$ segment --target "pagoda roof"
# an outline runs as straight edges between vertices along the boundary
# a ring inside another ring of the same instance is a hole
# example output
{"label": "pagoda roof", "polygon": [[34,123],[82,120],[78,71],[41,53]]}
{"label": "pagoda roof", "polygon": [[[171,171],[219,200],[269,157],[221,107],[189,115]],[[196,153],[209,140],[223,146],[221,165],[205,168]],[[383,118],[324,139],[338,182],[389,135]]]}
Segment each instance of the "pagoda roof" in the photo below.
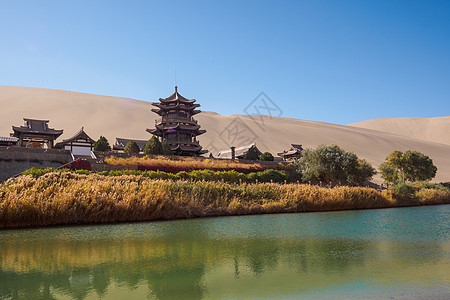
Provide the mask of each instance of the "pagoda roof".
{"label": "pagoda roof", "polygon": [[127,144],[131,141],[134,141],[139,147],[142,150],[146,144],[147,144],[148,140],[127,139],[128,138],[116,138],[116,141],[112,148],[115,150],[123,150]]}
{"label": "pagoda roof", "polygon": [[200,104],[192,104],[188,106],[184,105],[180,104],[182,103],[178,103],[175,105],[171,105],[167,103],[155,102],[150,104],[157,107],[163,110],[176,109],[180,109],[188,111],[188,110],[192,110],[198,107],[200,107]]}
{"label": "pagoda roof", "polygon": [[41,120],[37,119],[23,118],[24,122],[24,125],[20,126],[12,126],[14,133],[11,134],[11,136],[18,136],[20,132],[21,133],[38,134],[47,135],[51,135],[55,136],[55,138],[59,137],[63,132],[63,130],[56,130],[52,128],[49,128],[48,125],[49,120]]}
{"label": "pagoda roof", "polygon": [[84,131],[84,127],[82,127],[75,135],[69,138],[55,144],[55,148],[59,148],[64,146],[65,145],[78,140],[84,140],[88,143],[94,144],[95,143],[95,139],[94,141],[90,136],[86,135],[88,134]]}
{"label": "pagoda roof", "polygon": [[193,103],[197,100],[193,99],[188,99],[182,96],[178,93],[177,86],[175,86],[175,91],[173,94],[166,98],[160,98],[159,100],[166,103],[169,102],[173,102],[177,101],[187,103]]}
{"label": "pagoda roof", "polygon": [[162,128],[158,128],[158,127],[154,129],[146,129],[146,131],[150,133],[158,136],[162,136],[163,133],[169,131],[170,129],[181,130],[185,130],[194,131],[194,134],[197,136],[206,133],[206,130],[201,129],[197,129],[201,126],[198,125],[198,128],[193,128],[186,125],[180,124],[179,125],[173,126],[169,126]]}
{"label": "pagoda roof", "polygon": [[302,145],[298,144],[291,144],[291,148],[287,150],[282,150],[284,151],[276,154],[280,156],[282,157],[294,155],[299,154],[303,151]]}
{"label": "pagoda roof", "polygon": [[176,125],[162,124],[158,124],[157,123],[156,128],[160,130],[169,129],[177,129],[194,130],[198,130],[200,127],[200,125],[194,123],[189,125],[179,123]]}
{"label": "pagoda roof", "polygon": [[[193,144],[188,146],[182,144],[178,144],[173,148],[170,149],[173,151],[179,150],[189,152],[197,152],[202,150],[202,146],[201,146],[197,144]],[[206,150],[203,151],[207,151],[203,153],[209,152]]]}

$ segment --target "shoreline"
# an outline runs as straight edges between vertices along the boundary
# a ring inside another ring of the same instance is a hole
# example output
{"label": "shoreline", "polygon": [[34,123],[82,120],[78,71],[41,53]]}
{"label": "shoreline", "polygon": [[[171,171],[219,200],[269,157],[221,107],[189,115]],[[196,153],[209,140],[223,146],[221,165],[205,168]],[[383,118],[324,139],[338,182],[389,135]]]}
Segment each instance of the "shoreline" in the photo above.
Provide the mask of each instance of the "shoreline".
{"label": "shoreline", "polygon": [[390,191],[378,191],[371,188],[346,186],[329,188],[292,183],[287,184],[265,183],[237,185],[219,182],[155,180],[136,175],[126,175],[114,177],[107,177],[95,174],[86,175],[67,173],[50,173],[38,178],[23,176],[12,179],[0,185],[0,229],[44,228],[49,227],[128,223],[245,215],[337,211],[405,207],[429,205],[450,204],[450,192],[427,189],[422,189],[409,197],[398,195]]}
{"label": "shoreline", "polygon": [[58,224],[42,226],[26,227],[20,227],[4,228],[0,227],[0,232],[5,231],[11,231],[33,229],[50,229],[68,227],[100,226],[132,224],[137,224],[158,222],[167,222],[180,221],[202,219],[224,218],[227,217],[252,216],[263,215],[297,214],[324,213],[336,212],[355,211],[378,210],[402,208],[421,207],[431,206],[446,205],[450,205],[450,203],[437,203],[433,204],[421,204],[413,205],[393,206],[370,208],[344,209],[328,210],[314,211],[292,212],[281,212],[245,214],[236,214],[216,215],[195,217],[185,218],[163,219],[128,221],[106,222],[101,223],[97,222],[89,223],[74,223]]}

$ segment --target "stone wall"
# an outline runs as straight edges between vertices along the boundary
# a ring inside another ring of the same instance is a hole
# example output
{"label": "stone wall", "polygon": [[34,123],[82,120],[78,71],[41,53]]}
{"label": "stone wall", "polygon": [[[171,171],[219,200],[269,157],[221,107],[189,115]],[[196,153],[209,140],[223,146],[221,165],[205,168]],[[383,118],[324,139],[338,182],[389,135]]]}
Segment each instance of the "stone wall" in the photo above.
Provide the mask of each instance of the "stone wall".
{"label": "stone wall", "polygon": [[22,172],[33,167],[38,168],[58,167],[68,162],[72,161],[72,157],[70,151],[66,150],[52,149],[39,149],[16,147],[4,147],[0,146],[0,181],[5,180]]}

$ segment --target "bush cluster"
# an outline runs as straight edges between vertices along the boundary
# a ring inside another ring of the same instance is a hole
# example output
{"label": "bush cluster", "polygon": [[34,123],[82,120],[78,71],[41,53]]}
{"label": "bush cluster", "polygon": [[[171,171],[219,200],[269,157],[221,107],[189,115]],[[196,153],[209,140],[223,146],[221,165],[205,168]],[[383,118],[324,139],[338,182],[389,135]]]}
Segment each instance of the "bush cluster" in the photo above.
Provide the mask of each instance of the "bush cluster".
{"label": "bush cluster", "polygon": [[[61,171],[47,174],[38,178],[29,175],[10,179],[0,185],[0,228],[11,228],[69,224],[103,223],[160,220],[227,215],[269,213],[282,213],[389,207],[413,205],[450,203],[450,192],[431,189],[422,189],[414,195],[418,198],[413,202],[409,199],[397,198],[392,191],[380,192],[372,188],[348,187],[324,188],[302,184],[280,184],[270,183],[248,184],[235,184],[208,181],[168,180],[154,180],[141,175],[102,176],[97,174],[84,175]],[[204,172],[197,172],[195,176],[207,176]],[[145,175],[155,175],[156,172],[150,172]],[[173,174],[159,174],[167,176],[177,176]]]}

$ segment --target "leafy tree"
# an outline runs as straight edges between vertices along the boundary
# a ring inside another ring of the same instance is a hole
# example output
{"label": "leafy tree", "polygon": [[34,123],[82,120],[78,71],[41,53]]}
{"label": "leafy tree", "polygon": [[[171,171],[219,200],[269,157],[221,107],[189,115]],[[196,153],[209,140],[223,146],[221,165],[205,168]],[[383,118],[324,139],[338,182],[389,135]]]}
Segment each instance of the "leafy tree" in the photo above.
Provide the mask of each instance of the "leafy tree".
{"label": "leafy tree", "polygon": [[436,176],[437,171],[437,167],[433,163],[432,159],[426,155],[416,151],[407,150],[404,154],[405,165],[404,167],[405,179],[412,182],[415,181],[428,181],[432,179]]}
{"label": "leafy tree", "polygon": [[100,137],[94,144],[94,150],[97,151],[110,151],[111,149],[110,145],[108,141],[104,136],[100,136]]}
{"label": "leafy tree", "polygon": [[391,164],[387,162],[383,162],[379,167],[380,173],[381,173],[381,177],[387,182],[392,183],[398,182],[402,182],[402,176],[400,172],[396,167]]}
{"label": "leafy tree", "polygon": [[359,159],[356,154],[344,151],[343,149],[336,145],[322,145],[315,149],[305,149],[302,153],[302,157],[295,163],[296,171],[301,177],[303,181],[309,181],[316,183],[320,181],[324,182],[358,184],[371,179],[376,173],[376,171],[367,161]]}
{"label": "leafy tree", "polygon": [[153,154],[155,155],[162,154],[163,150],[162,144],[156,136],[152,136],[152,137],[146,144],[143,149],[144,154]]}
{"label": "leafy tree", "polygon": [[404,183],[408,181],[412,182],[415,181],[428,181],[435,177],[437,170],[436,166],[434,166],[432,159],[425,155],[417,151],[408,150],[404,153],[397,150],[387,156],[384,162],[379,166],[382,178],[386,181],[392,183],[402,182]]}
{"label": "leafy tree", "polygon": [[167,142],[163,142],[162,145],[161,150],[162,148],[161,154],[166,155],[173,155],[173,153],[170,146]]}
{"label": "leafy tree", "polygon": [[274,161],[274,159],[273,155],[269,152],[264,152],[259,158],[259,160],[264,161]]}
{"label": "leafy tree", "polygon": [[250,148],[247,152],[244,158],[244,159],[249,160],[258,160],[260,155],[261,155],[261,153],[254,145],[250,147]]}
{"label": "leafy tree", "polygon": [[125,147],[124,150],[125,153],[134,154],[136,154],[140,152],[140,149],[138,145],[135,141],[129,141]]}

